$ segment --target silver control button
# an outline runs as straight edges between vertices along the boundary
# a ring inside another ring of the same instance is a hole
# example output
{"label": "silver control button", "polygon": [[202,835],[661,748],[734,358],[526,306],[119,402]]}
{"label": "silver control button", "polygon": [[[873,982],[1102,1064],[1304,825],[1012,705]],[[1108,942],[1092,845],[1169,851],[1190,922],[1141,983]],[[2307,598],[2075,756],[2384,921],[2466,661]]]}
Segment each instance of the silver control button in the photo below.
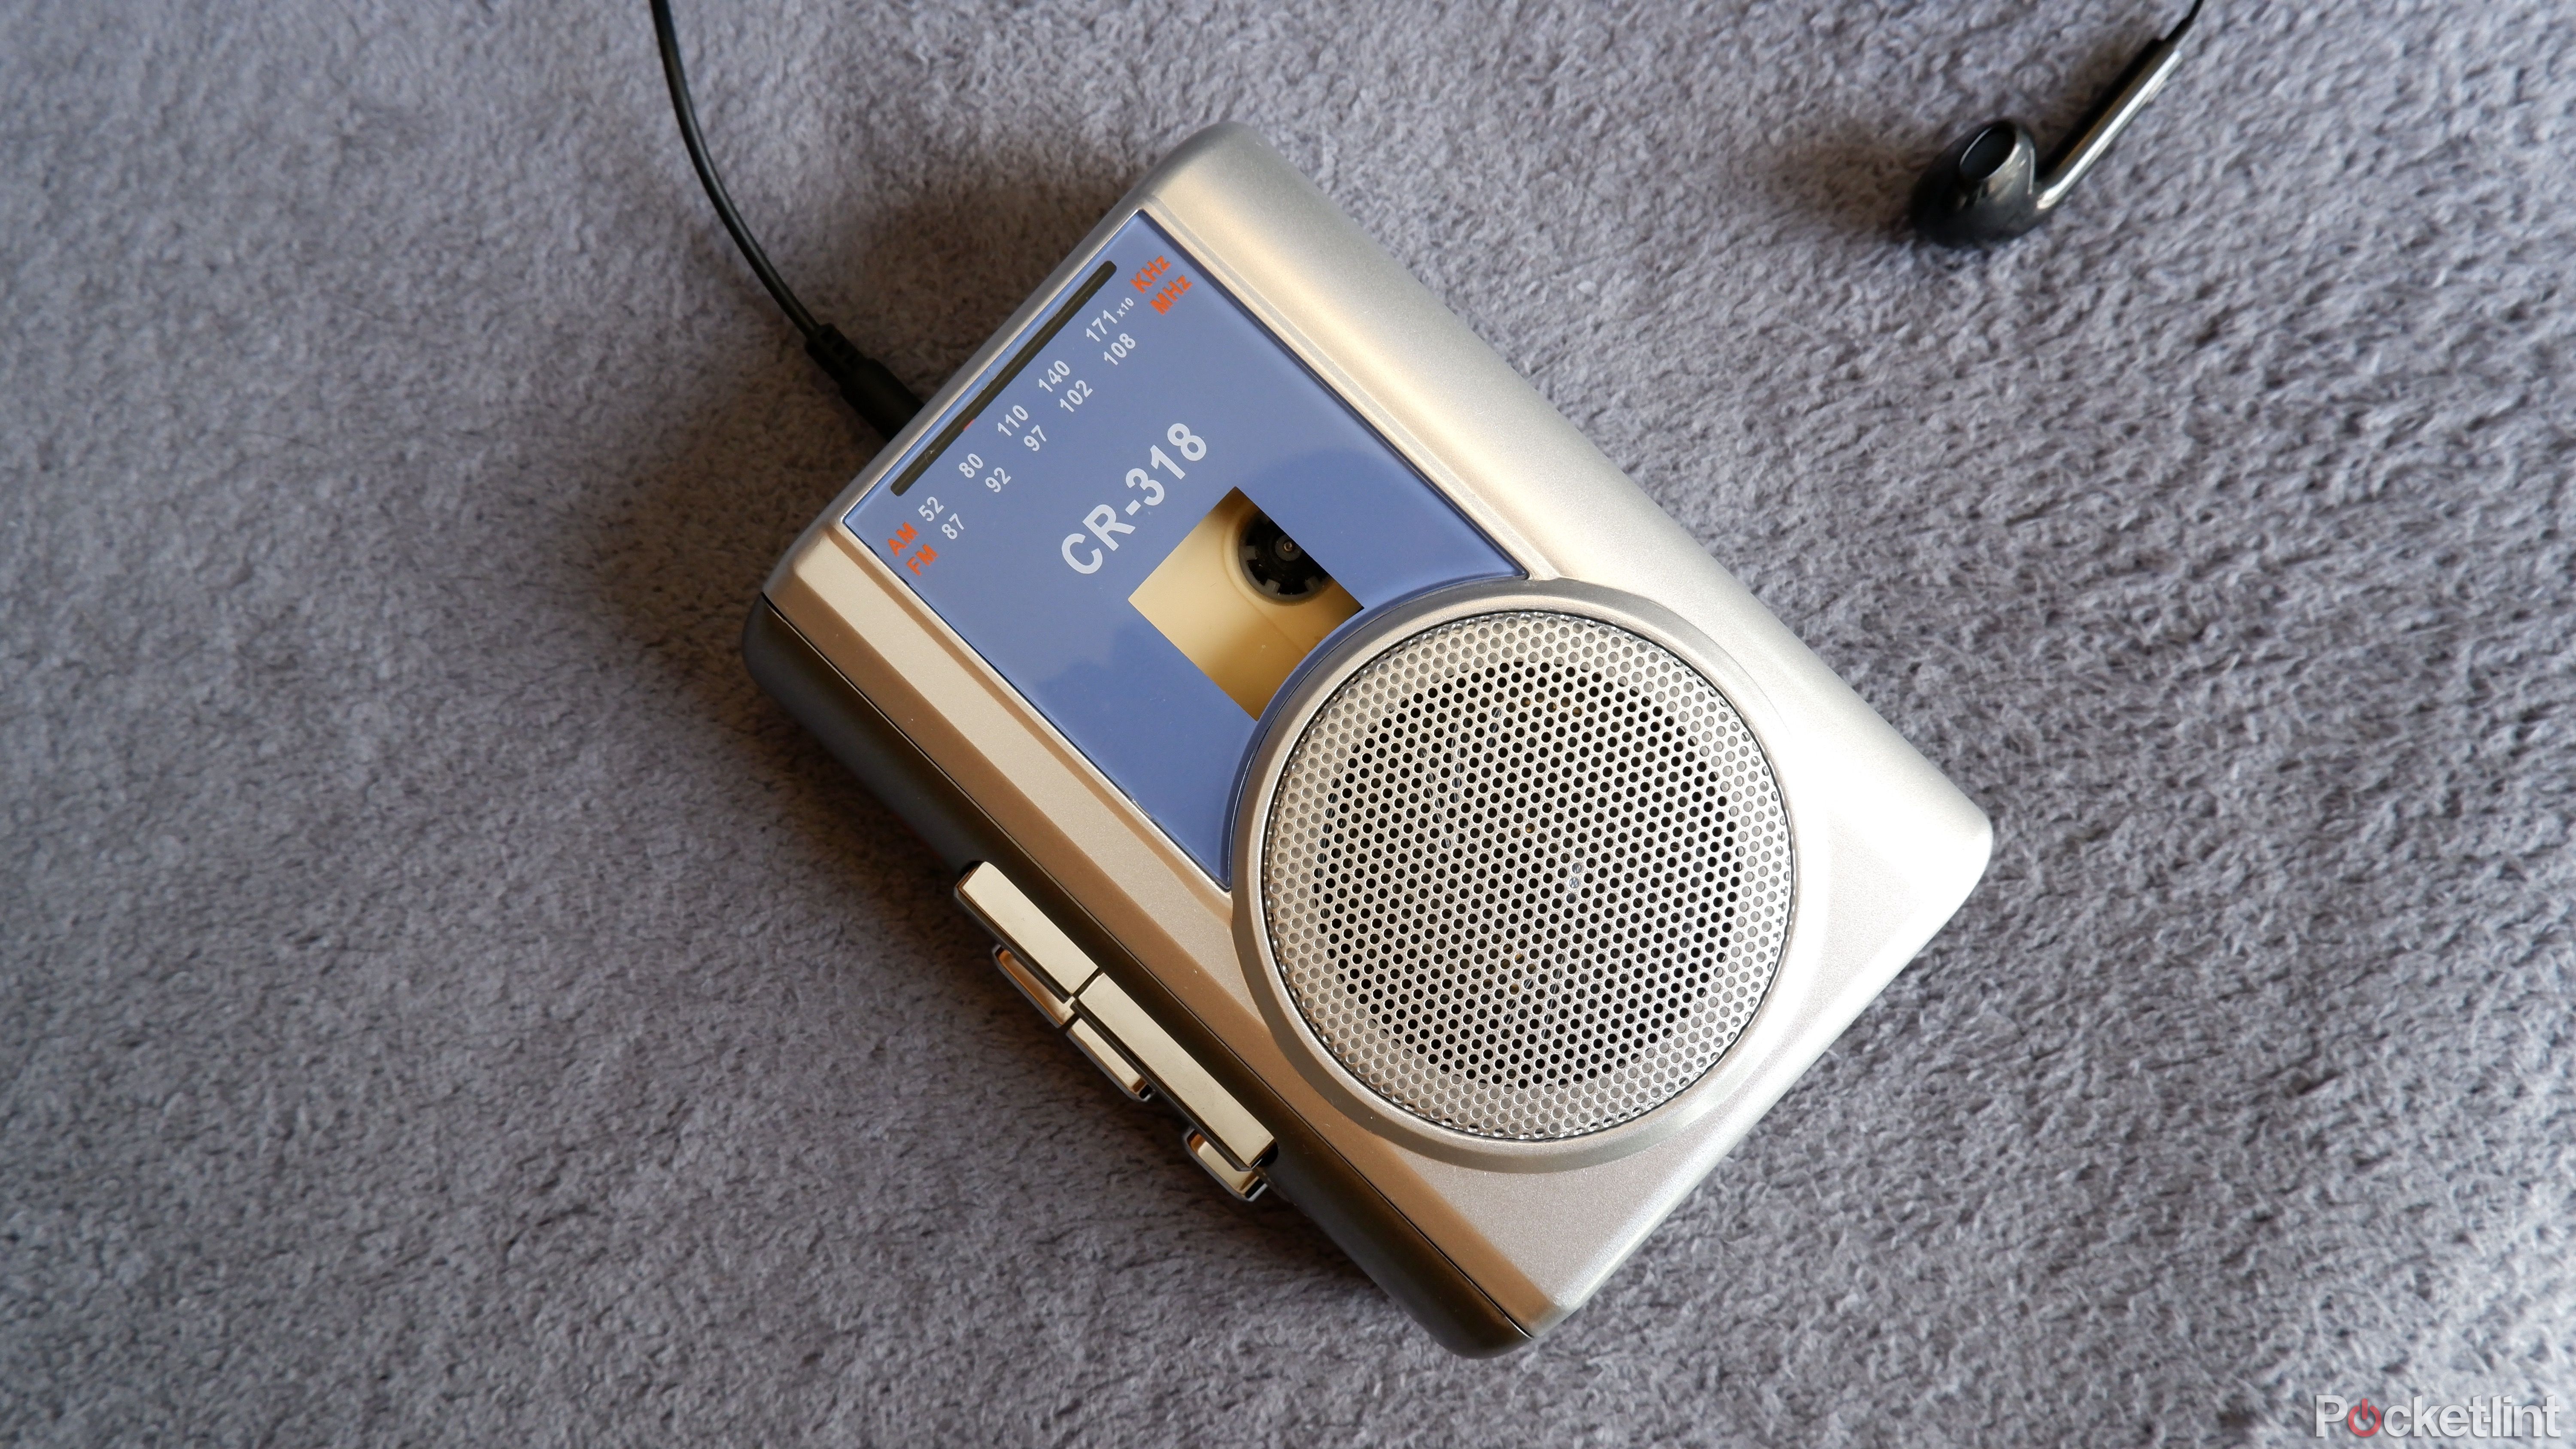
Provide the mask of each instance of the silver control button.
{"label": "silver control button", "polygon": [[[1273,1135],[1113,981],[1000,869],[984,861],[973,866],[959,881],[955,894],[960,903],[1001,942],[993,960],[1040,1012],[1064,1029],[1082,1051],[1132,1099],[1147,1100],[1157,1088],[1197,1125],[1200,1141],[1229,1175],[1257,1178],[1257,1165],[1273,1144]],[[1255,1190],[1220,1176],[1239,1197]]]}
{"label": "silver control button", "polygon": [[1098,967],[1004,872],[989,863],[977,863],[961,878],[954,892],[959,902],[1024,963],[1053,985],[1060,996],[1074,996],[1098,973]]}
{"label": "silver control button", "polygon": [[1152,1085],[1138,1065],[1089,1022],[1077,1019],[1067,1028],[1067,1036],[1128,1096],[1137,1101],[1149,1100],[1152,1094]]}
{"label": "silver control button", "polygon": [[1190,1156],[1233,1196],[1242,1201],[1249,1202],[1260,1196],[1266,1188],[1266,1179],[1260,1171],[1238,1169],[1227,1162],[1219,1150],[1199,1131],[1193,1129],[1185,1132],[1184,1141]]}
{"label": "silver control button", "polygon": [[1274,1143],[1273,1135],[1110,978],[1098,975],[1076,997],[1081,1010],[1136,1061],[1181,1111],[1199,1125],[1236,1170],[1253,1169]]}
{"label": "silver control button", "polygon": [[992,953],[995,964],[1029,1002],[1056,1027],[1063,1028],[1075,1018],[1072,1004],[1055,993],[1053,988],[1017,958],[1007,946],[995,945]]}

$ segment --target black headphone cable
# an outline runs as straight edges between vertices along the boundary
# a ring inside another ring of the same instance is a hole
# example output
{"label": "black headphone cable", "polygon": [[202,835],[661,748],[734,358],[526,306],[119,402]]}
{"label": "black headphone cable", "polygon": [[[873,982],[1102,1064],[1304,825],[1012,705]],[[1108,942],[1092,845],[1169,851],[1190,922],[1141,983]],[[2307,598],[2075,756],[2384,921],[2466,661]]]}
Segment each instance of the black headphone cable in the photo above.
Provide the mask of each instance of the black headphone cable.
{"label": "black headphone cable", "polygon": [[663,67],[686,150],[697,174],[722,223],[759,280],[804,339],[807,354],[831,378],[843,398],[880,435],[890,440],[921,409],[921,401],[881,363],[859,351],[838,329],[815,318],[777,272],[735,208],[707,152],[694,111],[668,0],[650,0]]}

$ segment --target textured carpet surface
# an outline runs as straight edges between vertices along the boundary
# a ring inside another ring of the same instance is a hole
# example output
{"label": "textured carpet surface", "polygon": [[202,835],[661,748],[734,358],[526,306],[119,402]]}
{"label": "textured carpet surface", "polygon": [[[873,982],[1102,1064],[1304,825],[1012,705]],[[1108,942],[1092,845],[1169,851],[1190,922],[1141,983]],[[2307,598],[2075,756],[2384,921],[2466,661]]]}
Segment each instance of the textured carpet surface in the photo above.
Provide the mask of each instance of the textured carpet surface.
{"label": "textured carpet surface", "polygon": [[1290,1210],[1228,1205],[991,974],[933,859],[746,680],[734,636],[766,567],[875,445],[825,391],[714,225],[674,139],[641,5],[6,4],[0,23],[0,1440],[30,1444],[2056,1444],[2302,1441],[2311,1397],[2576,1399],[2576,739],[2576,33],[2553,3],[2223,3],[2198,56],[2052,229],[1987,257],[1930,253],[1894,230],[1911,172],[1959,127],[2009,110],[2051,136],[2170,14],[2114,3],[1713,0],[1708,5],[1173,3],[893,8],[831,0],[684,6],[707,123],[741,200],[808,298],[925,391],[968,355],[1145,166],[1206,121],[1254,123],[1559,405],[1996,819],[1995,865],[1966,910],[1580,1317],[1532,1352],[1481,1365],[1448,1358]]}

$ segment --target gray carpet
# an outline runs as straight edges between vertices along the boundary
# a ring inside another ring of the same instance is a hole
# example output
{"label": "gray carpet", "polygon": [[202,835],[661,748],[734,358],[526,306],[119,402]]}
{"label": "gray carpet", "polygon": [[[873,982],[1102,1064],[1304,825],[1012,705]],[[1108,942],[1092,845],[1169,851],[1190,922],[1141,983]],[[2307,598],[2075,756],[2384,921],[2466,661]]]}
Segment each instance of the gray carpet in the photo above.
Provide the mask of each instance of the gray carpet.
{"label": "gray carpet", "polygon": [[925,391],[961,361],[1162,150],[1217,117],[1253,122],[1547,393],[1996,819],[1996,862],[1963,914],[1581,1316],[1541,1347],[1493,1364],[1448,1358],[1288,1209],[1231,1206],[991,974],[934,861],[746,680],[734,636],[767,565],[875,446],[823,388],[714,225],[673,136],[642,5],[49,5],[0,8],[0,801],[0,1440],[32,1444],[2017,1444],[2305,1442],[2311,1396],[2576,1398],[2575,860],[2576,38],[2550,3],[2221,3],[2204,50],[2052,229],[1987,257],[1928,253],[1893,230],[1911,172],[1958,127],[2009,110],[2053,135],[2171,11],[2016,0],[1474,6],[685,4],[705,114],[740,198],[813,302]]}

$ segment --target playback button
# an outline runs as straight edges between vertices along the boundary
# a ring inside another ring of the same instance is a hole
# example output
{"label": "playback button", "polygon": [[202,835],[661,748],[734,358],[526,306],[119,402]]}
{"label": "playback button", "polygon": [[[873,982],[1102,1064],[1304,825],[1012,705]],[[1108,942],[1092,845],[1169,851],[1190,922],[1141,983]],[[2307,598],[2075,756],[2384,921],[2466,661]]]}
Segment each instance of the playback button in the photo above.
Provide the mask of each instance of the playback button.
{"label": "playback button", "polygon": [[977,863],[960,879],[954,894],[961,905],[1009,950],[1018,961],[1041,977],[1058,998],[1074,998],[1099,972],[1099,967],[1004,872],[989,863]]}

